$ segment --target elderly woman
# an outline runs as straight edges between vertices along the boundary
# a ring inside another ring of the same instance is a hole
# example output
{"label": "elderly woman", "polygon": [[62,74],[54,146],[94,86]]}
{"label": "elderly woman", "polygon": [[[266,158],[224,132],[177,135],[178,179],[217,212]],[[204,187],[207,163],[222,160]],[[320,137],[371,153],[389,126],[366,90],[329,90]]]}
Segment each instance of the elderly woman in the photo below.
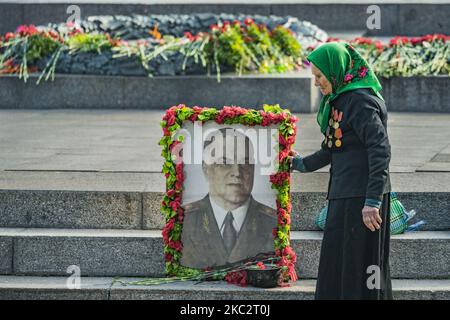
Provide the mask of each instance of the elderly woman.
{"label": "elderly woman", "polygon": [[323,96],[317,116],[317,121],[324,136],[320,151],[303,158],[294,150],[291,154],[292,169],[302,172],[313,172],[331,163],[328,191],[328,213],[321,250],[316,293],[316,299],[392,299],[392,294],[389,264],[389,234],[390,182],[389,176],[390,148],[387,131],[387,110],[383,99],[379,92],[381,85],[371,69],[363,58],[351,45],[339,43],[327,43],[314,50],[307,58],[311,63],[316,86],[320,87]]}

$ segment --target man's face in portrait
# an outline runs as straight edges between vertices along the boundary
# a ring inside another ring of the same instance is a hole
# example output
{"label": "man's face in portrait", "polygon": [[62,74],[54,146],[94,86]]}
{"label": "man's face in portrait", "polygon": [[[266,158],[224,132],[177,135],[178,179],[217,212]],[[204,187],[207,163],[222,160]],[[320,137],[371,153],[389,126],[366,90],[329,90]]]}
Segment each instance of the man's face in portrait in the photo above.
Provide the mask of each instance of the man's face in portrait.
{"label": "man's face in portrait", "polygon": [[[203,164],[203,170],[209,185],[209,193],[224,209],[232,210],[240,206],[250,197],[253,186],[254,172],[253,149],[250,140],[246,137],[239,133],[236,134],[216,135],[212,143],[219,142],[215,145],[216,149],[222,147],[223,152],[218,156],[212,158],[215,160]],[[204,152],[210,152],[212,148],[206,148]]]}

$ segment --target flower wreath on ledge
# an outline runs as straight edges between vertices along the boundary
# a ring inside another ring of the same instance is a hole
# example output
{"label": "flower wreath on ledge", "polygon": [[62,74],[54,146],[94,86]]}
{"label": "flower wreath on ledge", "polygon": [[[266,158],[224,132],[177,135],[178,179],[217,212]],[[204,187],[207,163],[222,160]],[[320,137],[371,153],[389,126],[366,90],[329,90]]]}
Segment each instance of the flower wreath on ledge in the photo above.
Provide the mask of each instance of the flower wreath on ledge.
{"label": "flower wreath on ledge", "polygon": [[[163,135],[159,144],[163,147],[162,154],[165,160],[162,171],[166,178],[166,191],[162,203],[162,210],[166,218],[166,224],[162,232],[167,276],[176,277],[180,280],[224,280],[240,285],[246,285],[245,269],[250,266],[264,268],[264,262],[270,262],[281,268],[281,275],[279,285],[285,285],[289,282],[298,280],[295,270],[296,255],[290,244],[290,215],[291,211],[290,194],[290,172],[288,155],[295,140],[297,118],[291,114],[289,110],[282,110],[279,105],[264,105],[264,110],[247,109],[235,106],[226,106],[220,110],[204,107],[189,107],[182,104],[172,107],[167,110],[160,124],[163,130]],[[173,137],[177,130],[181,128],[184,121],[200,122],[214,121],[218,124],[239,124],[249,126],[263,126],[278,125],[279,137],[279,165],[276,173],[270,176],[271,188],[277,190],[277,198],[276,202],[278,219],[277,227],[273,229],[275,254],[271,257],[256,258],[243,262],[242,266],[219,270],[206,269],[202,270],[185,267],[180,264],[183,246],[181,239],[184,211],[181,206],[182,200],[184,178],[182,161],[176,161],[171,151],[184,140],[180,135],[176,141]]]}

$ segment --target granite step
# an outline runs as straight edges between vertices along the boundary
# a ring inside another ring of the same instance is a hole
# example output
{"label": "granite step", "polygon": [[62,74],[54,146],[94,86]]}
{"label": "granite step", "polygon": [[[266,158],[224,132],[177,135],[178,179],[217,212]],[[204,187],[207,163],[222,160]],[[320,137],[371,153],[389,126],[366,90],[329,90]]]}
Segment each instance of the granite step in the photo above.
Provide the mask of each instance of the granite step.
{"label": "granite step", "polygon": [[[59,229],[0,228],[0,274],[9,275],[61,276],[66,274],[68,267],[74,265],[79,266],[82,276],[162,276],[164,272],[163,243],[160,231],[80,229],[75,230]],[[391,273],[393,278],[410,279],[450,279],[450,232],[442,231],[420,231],[391,237]],[[300,278],[315,278],[317,275],[322,233],[317,231],[295,231],[291,233],[292,246],[298,256],[297,270]]]}
{"label": "granite step", "polygon": [[[6,227],[88,229],[142,229],[147,230],[163,228],[165,221],[160,209],[165,182],[162,174],[146,172],[137,173],[115,172],[68,172],[0,171],[0,227]],[[449,183],[450,173],[391,173],[393,188],[407,210],[415,209],[417,214],[412,223],[422,219],[427,223],[420,230],[450,230],[450,188]],[[304,174],[294,173],[292,185],[292,231],[313,231],[318,229],[314,222],[316,216],[326,202],[326,190],[328,183],[328,173],[318,173]]]}
{"label": "granite step", "polygon": [[[1,75],[0,80],[0,109],[117,109],[160,110],[181,103],[191,106],[219,106],[230,105],[249,106],[260,110],[264,104],[279,104],[293,112],[312,113],[317,111],[320,99],[320,92],[315,86],[309,68],[298,71],[279,74],[247,74],[240,76],[236,74],[223,74],[219,84],[215,75],[209,76],[203,75],[163,76],[156,77],[87,75],[65,74],[57,74],[54,81],[49,81],[36,85],[39,74],[32,74],[26,84],[15,75]],[[388,111],[450,113],[449,77],[445,75],[435,76],[381,78],[382,94],[385,99]]]}
{"label": "granite step", "polygon": [[[279,74],[245,74],[241,76],[233,73],[221,74],[221,79],[219,84],[216,75],[196,75],[162,76],[154,77],[57,74],[54,81],[49,81],[36,85],[39,74],[32,74],[26,84],[15,75],[1,75],[0,80],[0,109],[18,108],[23,109],[142,109],[162,110],[181,103],[191,106],[220,106],[229,105],[250,106],[261,109],[264,104],[279,104],[292,111],[309,113],[317,110],[320,93],[313,83],[311,72],[307,68],[299,71]],[[434,79],[428,79],[434,83]]]}
{"label": "granite step", "polygon": [[[67,277],[41,277],[19,276],[0,276],[0,300],[55,300],[60,299],[68,300],[72,299],[81,300],[295,300],[314,299],[316,280],[300,280],[288,287],[282,288],[264,289],[252,287],[240,287],[222,282],[206,282],[198,284],[194,282],[187,282],[148,286],[141,286],[113,284],[113,278],[87,277],[81,277],[80,289],[69,289],[66,284]],[[450,280],[398,280],[394,279],[392,283],[394,299],[403,300],[450,300]],[[130,282],[140,280],[140,278],[126,278],[125,280]]]}

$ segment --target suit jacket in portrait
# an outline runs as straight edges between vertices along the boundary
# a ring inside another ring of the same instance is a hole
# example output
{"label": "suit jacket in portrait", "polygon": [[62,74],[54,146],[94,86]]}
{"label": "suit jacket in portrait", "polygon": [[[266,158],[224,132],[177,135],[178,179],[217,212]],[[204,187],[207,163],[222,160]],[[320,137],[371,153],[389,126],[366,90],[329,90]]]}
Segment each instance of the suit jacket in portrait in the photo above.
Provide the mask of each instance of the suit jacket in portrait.
{"label": "suit jacket in portrait", "polygon": [[274,252],[274,238],[271,231],[277,226],[277,217],[276,210],[260,203],[256,201],[251,197],[247,213],[245,219],[239,232],[236,244],[230,253],[228,254],[210,202],[209,194],[202,199],[189,204],[183,205],[185,211],[182,234],[182,240],[183,246],[182,257],[180,261],[181,265],[193,268],[203,268],[227,265],[244,259],[253,257],[261,253]]}

